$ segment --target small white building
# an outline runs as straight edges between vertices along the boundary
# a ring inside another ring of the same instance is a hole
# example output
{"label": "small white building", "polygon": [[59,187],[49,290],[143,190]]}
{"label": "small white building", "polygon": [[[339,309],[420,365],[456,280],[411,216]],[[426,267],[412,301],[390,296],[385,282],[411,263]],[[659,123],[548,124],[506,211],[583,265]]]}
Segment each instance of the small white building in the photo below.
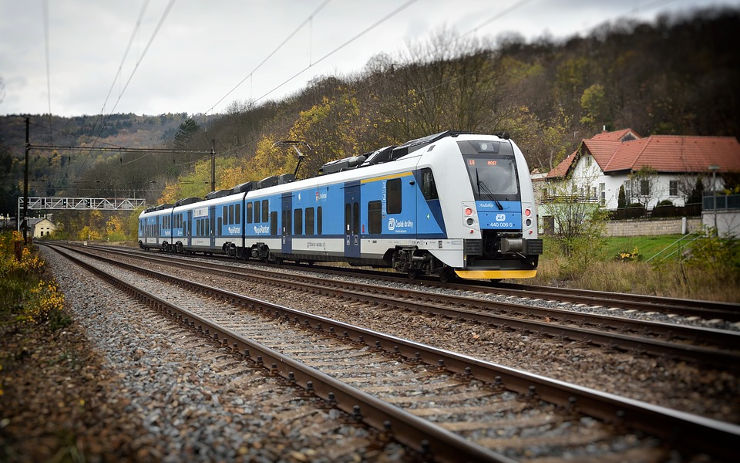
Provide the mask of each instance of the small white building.
{"label": "small white building", "polygon": [[581,201],[597,203],[610,211],[618,208],[620,186],[624,187],[626,204],[639,202],[647,209],[653,209],[660,201],[669,200],[676,206],[684,206],[696,185],[698,177],[702,179],[705,192],[724,188],[723,174],[740,172],[740,145],[735,137],[718,137],[655,135],[643,138],[629,128],[617,131],[601,133],[589,139],[584,139],[576,150],[547,174],[541,200],[545,206],[552,197],[565,194],[576,197]]}
{"label": "small white building", "polygon": [[56,231],[57,227],[52,221],[46,218],[29,218],[28,221],[29,230],[32,230],[32,234],[33,238],[37,238],[46,237],[50,235]]}

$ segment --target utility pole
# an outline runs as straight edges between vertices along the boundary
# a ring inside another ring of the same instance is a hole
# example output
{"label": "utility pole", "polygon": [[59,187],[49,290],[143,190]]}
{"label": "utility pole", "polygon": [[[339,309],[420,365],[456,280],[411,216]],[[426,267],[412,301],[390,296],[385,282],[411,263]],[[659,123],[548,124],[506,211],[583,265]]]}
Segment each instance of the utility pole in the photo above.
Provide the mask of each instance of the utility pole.
{"label": "utility pole", "polygon": [[211,191],[215,191],[215,139],[212,139],[212,144],[210,153],[211,157]]}
{"label": "utility pole", "polygon": [[24,195],[23,216],[23,220],[22,224],[24,244],[27,244],[27,236],[28,224],[27,219],[28,197],[28,186],[29,164],[30,138],[30,118],[26,116],[25,121],[25,156],[24,179]]}

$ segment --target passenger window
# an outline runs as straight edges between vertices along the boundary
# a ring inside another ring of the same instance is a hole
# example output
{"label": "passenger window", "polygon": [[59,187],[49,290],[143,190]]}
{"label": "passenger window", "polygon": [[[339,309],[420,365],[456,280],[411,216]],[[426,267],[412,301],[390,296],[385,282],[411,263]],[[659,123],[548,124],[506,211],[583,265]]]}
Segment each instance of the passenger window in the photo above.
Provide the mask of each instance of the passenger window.
{"label": "passenger window", "polygon": [[260,208],[259,201],[255,201],[254,204],[254,221],[255,223],[259,223],[261,222],[260,215]]}
{"label": "passenger window", "polygon": [[228,213],[227,206],[223,206],[222,211],[223,222],[227,224],[229,223],[228,218]]}
{"label": "passenger window", "polygon": [[314,235],[314,208],[306,208],[305,213],[305,231],[306,235],[310,236]]}
{"label": "passenger window", "polygon": [[270,213],[270,234],[273,235],[277,235],[278,226],[277,219],[277,211],[274,211]]}
{"label": "passenger window", "polygon": [[263,200],[262,203],[262,217],[264,221],[268,221],[267,220],[269,216],[269,201],[267,200]]}
{"label": "passenger window", "polygon": [[246,222],[248,223],[252,223],[252,207],[253,207],[251,202],[248,202],[246,205]]}
{"label": "passenger window", "polygon": [[236,204],[235,207],[235,222],[233,223],[239,224],[241,223],[240,214],[240,204]]}
{"label": "passenger window", "polygon": [[294,235],[302,235],[302,221],[303,213],[302,209],[295,209],[294,212],[294,218],[293,222],[294,228]]}
{"label": "passenger window", "polygon": [[386,212],[389,214],[397,214],[401,212],[402,206],[401,179],[397,177],[397,179],[388,180],[386,184],[387,201]]}
{"label": "passenger window", "polygon": [[369,234],[380,234],[382,227],[382,216],[381,212],[382,206],[382,201],[372,201],[368,203],[368,230]]}
{"label": "passenger window", "polygon": [[229,208],[229,224],[234,224],[234,205],[230,205]]}
{"label": "passenger window", "polygon": [[320,235],[322,234],[322,208],[320,205],[317,209],[316,226],[317,224],[317,234]]}

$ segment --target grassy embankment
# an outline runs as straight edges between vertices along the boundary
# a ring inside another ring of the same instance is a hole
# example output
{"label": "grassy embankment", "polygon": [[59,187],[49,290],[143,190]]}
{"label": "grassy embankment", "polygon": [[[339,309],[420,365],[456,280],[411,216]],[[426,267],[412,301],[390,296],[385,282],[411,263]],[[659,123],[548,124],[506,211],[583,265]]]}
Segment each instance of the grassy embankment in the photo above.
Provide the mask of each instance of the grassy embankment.
{"label": "grassy embankment", "polygon": [[[64,299],[55,282],[45,274],[45,263],[39,256],[32,246],[23,246],[21,234],[17,232],[3,232],[0,236],[0,331],[4,332],[15,329],[22,329],[24,325],[31,325],[39,323],[49,323],[53,329],[65,325],[68,321],[62,311]],[[20,255],[16,255],[16,243],[20,243]]]}
{"label": "grassy embankment", "polygon": [[573,265],[573,259],[563,256],[555,240],[545,237],[545,254],[541,257],[537,276],[532,283],[598,290],[698,299],[740,302],[740,247],[737,240],[725,240],[714,237],[703,237],[689,236],[677,243],[681,235],[621,237],[606,238],[602,244],[583,251],[593,254],[591,260],[581,265]]}

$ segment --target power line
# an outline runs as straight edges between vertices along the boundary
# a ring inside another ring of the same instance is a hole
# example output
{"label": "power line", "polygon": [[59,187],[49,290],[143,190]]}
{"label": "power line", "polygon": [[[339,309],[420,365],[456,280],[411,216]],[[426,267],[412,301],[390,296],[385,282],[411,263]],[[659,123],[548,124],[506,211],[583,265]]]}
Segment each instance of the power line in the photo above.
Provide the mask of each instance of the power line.
{"label": "power line", "polygon": [[312,21],[313,17],[323,9],[330,0],[325,0],[299,25],[266,57],[251,71],[230,90],[208,109],[203,114],[207,114],[238,88],[248,79],[252,77],[255,72],[261,67],[278,51],[301,29],[308,23]]}
{"label": "power line", "polygon": [[471,33],[475,32],[479,29],[504,16],[514,10],[522,6],[532,0],[520,0],[509,7],[496,14],[496,15],[484,21],[474,28],[463,34],[465,36]]}
{"label": "power line", "polygon": [[405,3],[388,14],[351,38],[320,58],[281,83],[255,100],[254,101],[255,103],[261,100],[294,79],[299,76],[312,67],[318,64],[354,41],[358,39],[368,32],[402,11],[415,2],[417,0],[410,0]]}
{"label": "power line", "polygon": [[50,143],[53,143],[52,120],[51,102],[50,79],[50,70],[49,47],[49,27],[48,0],[43,0],[43,19],[45,43],[45,57],[47,81],[47,94],[49,117],[49,133]]}
{"label": "power line", "polygon": [[170,0],[161,17],[154,31],[132,71],[130,75],[110,112],[113,113],[121,99],[132,79],[149,48],[153,42],[167,16],[175,2],[175,0]]}
{"label": "power line", "polygon": [[93,129],[93,134],[96,131],[98,124],[102,124],[105,107],[107,104],[113,89],[121,73],[124,64],[129,52],[134,39],[140,26],[143,17],[148,5],[149,0],[145,0],[129,40],[115,76],[101,108],[99,117]]}
{"label": "power line", "polygon": [[[175,0],[170,0],[165,9],[154,31],[147,44],[136,63],[123,88],[119,94],[117,99],[113,107],[110,111],[110,114],[113,114],[116,108],[132,79],[152,43],[175,2]],[[104,125],[106,117],[107,116],[103,115],[97,134],[94,135],[93,148]],[[92,151],[87,151],[89,155]]]}

